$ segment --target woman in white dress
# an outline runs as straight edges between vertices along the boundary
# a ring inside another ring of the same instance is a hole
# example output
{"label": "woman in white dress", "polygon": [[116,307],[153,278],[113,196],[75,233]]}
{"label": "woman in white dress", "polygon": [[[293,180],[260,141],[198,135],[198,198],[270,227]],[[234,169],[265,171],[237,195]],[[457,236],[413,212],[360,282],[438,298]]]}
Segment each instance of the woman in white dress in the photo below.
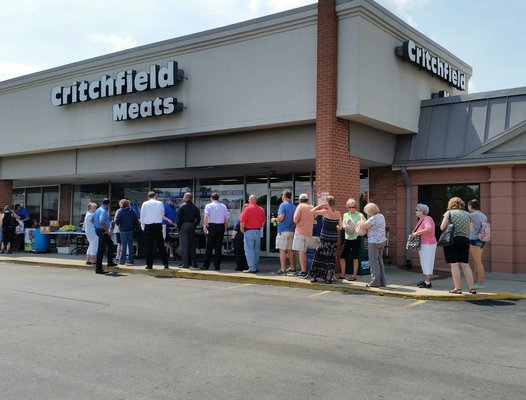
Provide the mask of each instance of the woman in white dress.
{"label": "woman in white dress", "polygon": [[93,221],[93,215],[97,208],[97,204],[92,202],[88,203],[88,210],[85,216],[84,223],[84,230],[89,244],[88,248],[86,252],[86,264],[91,265],[95,263],[97,254],[98,244],[99,239],[95,232],[95,229]]}

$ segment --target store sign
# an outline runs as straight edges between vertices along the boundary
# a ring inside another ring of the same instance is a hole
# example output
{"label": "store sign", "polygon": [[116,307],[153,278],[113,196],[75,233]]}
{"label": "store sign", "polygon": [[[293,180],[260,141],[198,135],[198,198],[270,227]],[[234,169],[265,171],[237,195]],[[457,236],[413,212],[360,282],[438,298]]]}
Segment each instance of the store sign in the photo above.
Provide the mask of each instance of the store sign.
{"label": "store sign", "polygon": [[[174,61],[169,61],[166,66],[150,65],[149,70],[145,71],[126,70],[117,72],[116,76],[103,75],[100,80],[75,82],[68,86],[56,86],[51,91],[51,103],[56,106],[61,106],[128,94],[153,90],[169,88],[175,86],[184,80],[184,71],[178,68],[178,63]],[[152,100],[146,100],[139,103],[130,103],[126,102],[113,105],[113,121],[119,121],[173,114],[183,109],[183,104],[173,97],[158,97]]]}
{"label": "store sign", "polygon": [[455,87],[460,90],[466,90],[466,75],[446,62],[435,56],[427,50],[419,46],[413,40],[407,40],[400,46],[396,47],[395,51],[396,55],[426,71],[430,74],[446,82],[451,86]]}

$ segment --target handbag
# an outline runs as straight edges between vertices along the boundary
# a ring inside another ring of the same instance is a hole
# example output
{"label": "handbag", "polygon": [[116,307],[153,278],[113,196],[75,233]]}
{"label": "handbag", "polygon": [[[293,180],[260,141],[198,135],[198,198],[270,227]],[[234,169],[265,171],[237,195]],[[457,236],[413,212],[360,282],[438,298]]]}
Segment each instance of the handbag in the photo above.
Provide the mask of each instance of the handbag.
{"label": "handbag", "polygon": [[482,222],[481,224],[481,228],[478,234],[478,240],[485,242],[486,242],[490,241],[491,235],[491,230],[490,223],[486,222]]}
{"label": "handbag", "polygon": [[451,218],[451,214],[449,211],[449,217],[448,217],[450,222],[445,229],[441,234],[437,242],[437,246],[445,247],[453,245],[454,241],[454,225]]}
{"label": "handbag", "polygon": [[355,229],[355,233],[360,236],[364,236],[367,232],[367,228],[366,230],[363,226],[363,222],[361,221],[359,221],[356,225]]}
{"label": "handbag", "polygon": [[344,228],[346,234],[351,235],[355,234],[355,230],[356,228],[357,222],[355,223],[350,218],[347,222],[347,224]]}
{"label": "handbag", "polygon": [[421,239],[419,235],[414,235],[414,232],[418,230],[419,226],[423,223],[424,218],[422,218],[413,231],[408,237],[406,244],[406,249],[409,250],[420,250],[421,246]]}

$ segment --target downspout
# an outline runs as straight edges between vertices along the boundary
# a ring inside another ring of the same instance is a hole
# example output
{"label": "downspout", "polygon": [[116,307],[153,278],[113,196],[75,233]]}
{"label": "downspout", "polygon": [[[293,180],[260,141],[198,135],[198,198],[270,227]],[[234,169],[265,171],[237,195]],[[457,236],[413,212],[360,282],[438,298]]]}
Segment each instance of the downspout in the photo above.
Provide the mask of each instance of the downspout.
{"label": "downspout", "polygon": [[[406,188],[406,236],[407,238],[412,231],[411,226],[411,186],[407,170],[405,166],[401,168],[402,177]],[[406,262],[406,266],[411,266],[411,262],[412,254],[411,250],[406,250],[405,254]]]}

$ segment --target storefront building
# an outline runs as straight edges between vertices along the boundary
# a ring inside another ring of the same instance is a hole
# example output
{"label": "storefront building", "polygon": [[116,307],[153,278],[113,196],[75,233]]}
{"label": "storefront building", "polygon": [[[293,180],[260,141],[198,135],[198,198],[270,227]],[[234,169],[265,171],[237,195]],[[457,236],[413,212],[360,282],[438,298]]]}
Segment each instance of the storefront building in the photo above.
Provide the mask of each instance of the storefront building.
{"label": "storefront building", "polygon": [[[0,203],[5,204],[24,203],[35,219],[45,225],[52,218],[79,224],[89,202],[111,197],[113,208],[122,196],[141,203],[149,190],[157,190],[160,198],[179,197],[188,190],[194,193],[197,205],[203,208],[213,191],[218,191],[236,219],[247,196],[255,193],[269,216],[276,211],[282,189],[292,189],[295,197],[306,191],[315,200],[333,194],[341,210],[349,197],[376,202],[386,216],[390,230],[390,258],[401,265],[411,260],[403,246],[414,217],[409,211],[424,198],[433,203],[436,191],[453,193],[449,187],[477,188],[483,210],[490,216],[495,237],[486,253],[488,270],[526,273],[519,244],[507,241],[493,215],[501,216],[499,196],[504,192],[495,186],[501,179],[514,194],[506,199],[511,207],[521,193],[519,159],[496,160],[493,168],[485,155],[497,151],[487,143],[499,137],[494,114],[504,115],[503,133],[524,119],[524,91],[490,105],[493,93],[475,101],[465,94],[472,67],[370,0],[321,0],[317,4],[217,29],[136,48],[0,82],[0,113],[3,141],[0,151]],[[467,110],[470,122],[481,124],[481,105],[487,102],[485,129],[449,132],[444,107],[460,121],[461,110]],[[459,146],[443,140],[445,134],[457,137],[471,153],[458,155]],[[272,252],[274,243],[270,226],[265,229],[264,251]],[[512,221],[518,211],[511,208],[506,211]],[[513,249],[513,258],[497,258]],[[521,143],[520,133],[514,132],[514,140]],[[473,163],[457,160],[462,155]]]}

